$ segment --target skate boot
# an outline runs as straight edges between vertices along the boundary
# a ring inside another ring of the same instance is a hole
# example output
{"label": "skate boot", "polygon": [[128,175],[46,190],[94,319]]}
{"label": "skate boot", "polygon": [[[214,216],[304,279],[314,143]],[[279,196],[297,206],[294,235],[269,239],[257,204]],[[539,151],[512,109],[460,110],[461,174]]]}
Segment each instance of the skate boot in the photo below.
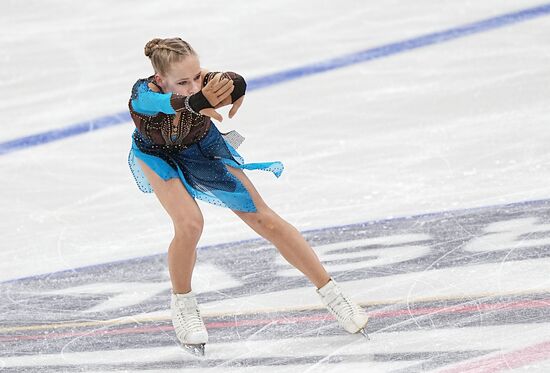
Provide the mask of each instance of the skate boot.
{"label": "skate boot", "polygon": [[368,320],[368,316],[364,310],[342,293],[342,291],[333,279],[332,279],[324,286],[316,291],[320,296],[323,303],[344,329],[350,333],[355,333],[359,332],[369,339],[365,329]]}
{"label": "skate boot", "polygon": [[185,350],[196,356],[204,356],[205,352],[205,345],[208,340],[208,334],[200,314],[195,296],[193,292],[183,294],[176,294],[172,293],[171,298],[171,309],[172,321],[176,335],[182,346]]}

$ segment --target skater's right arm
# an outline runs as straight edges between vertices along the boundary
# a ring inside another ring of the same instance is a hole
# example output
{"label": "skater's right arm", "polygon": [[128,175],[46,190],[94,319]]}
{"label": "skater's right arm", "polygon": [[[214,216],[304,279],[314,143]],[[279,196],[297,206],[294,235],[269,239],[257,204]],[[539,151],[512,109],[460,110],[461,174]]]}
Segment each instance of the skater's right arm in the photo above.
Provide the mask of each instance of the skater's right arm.
{"label": "skater's right arm", "polygon": [[172,93],[161,93],[158,87],[144,79],[138,80],[134,85],[130,102],[131,108],[137,113],[149,116],[154,116],[160,113],[171,114],[176,114],[177,111],[187,110],[194,114],[203,114],[214,117],[216,119],[221,120],[221,116],[213,110],[208,110],[213,108],[225,99],[230,96],[234,88],[232,80],[225,78],[220,74],[208,82],[200,91],[190,96],[184,96]]}

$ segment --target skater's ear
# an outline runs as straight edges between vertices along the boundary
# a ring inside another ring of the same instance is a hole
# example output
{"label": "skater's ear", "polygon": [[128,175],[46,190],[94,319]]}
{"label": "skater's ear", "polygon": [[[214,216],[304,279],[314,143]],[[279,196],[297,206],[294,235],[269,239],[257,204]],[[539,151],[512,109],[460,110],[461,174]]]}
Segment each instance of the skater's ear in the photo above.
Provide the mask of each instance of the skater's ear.
{"label": "skater's ear", "polygon": [[148,86],[151,90],[155,92],[159,92],[161,91],[159,87],[160,85],[162,88],[163,84],[163,79],[157,74],[155,74],[154,79],[154,80],[156,84],[150,83],[149,82]]}

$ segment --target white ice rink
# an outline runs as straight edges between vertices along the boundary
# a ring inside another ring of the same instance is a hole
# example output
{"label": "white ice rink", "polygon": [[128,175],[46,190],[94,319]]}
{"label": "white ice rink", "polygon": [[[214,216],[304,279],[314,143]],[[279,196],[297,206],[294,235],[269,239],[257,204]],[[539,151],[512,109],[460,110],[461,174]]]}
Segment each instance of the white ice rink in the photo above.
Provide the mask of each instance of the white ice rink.
{"label": "white ice rink", "polygon": [[[432,0],[371,2],[266,0],[257,2],[192,1],[5,1],[0,6],[0,111],[0,170],[2,181],[0,240],[0,335],[0,371],[107,371],[332,372],[550,372],[550,151],[550,2],[501,0],[469,1]],[[343,59],[347,65],[249,90],[237,116],[218,125],[222,131],[236,129],[247,138],[238,151],[250,162],[281,160],[286,167],[280,179],[264,173],[247,173],[270,206],[308,236],[333,275],[362,304],[373,309],[372,341],[364,342],[333,327],[334,321],[315,324],[323,311],[313,289],[274,255],[272,263],[250,261],[245,277],[238,268],[219,263],[252,249],[258,260],[274,253],[229,210],[200,203],[205,219],[196,272],[196,291],[206,293],[201,303],[214,331],[218,321],[249,315],[262,327],[248,334],[236,332],[234,340],[213,337],[205,360],[197,361],[180,350],[169,335],[167,273],[132,269],[130,275],[106,273],[105,263],[136,263],[145,258],[162,258],[172,237],[172,224],[154,196],[139,192],[126,163],[134,124],[129,121],[45,143],[27,146],[24,137],[68,128],[76,124],[124,115],[133,82],[153,72],[142,48],[151,38],[177,36],[191,42],[206,69],[238,71],[250,82],[269,75]],[[120,318],[122,327],[130,328],[158,319],[165,339],[156,341],[129,333],[110,346],[99,333],[81,345],[83,323],[100,323]],[[399,50],[395,44],[440,32],[450,36],[416,48]],[[353,56],[379,46],[393,51],[353,63]],[[495,20],[486,29],[460,33],[460,27],[484,20]],[[53,305],[46,298],[30,308],[31,296],[67,297]],[[423,321],[416,321],[415,313],[398,314],[416,302]],[[50,340],[36,333],[55,333],[57,323],[69,328]],[[464,254],[440,268],[437,263],[458,251]],[[520,12],[540,6],[537,14],[524,19]],[[85,274],[95,281],[78,278],[82,267],[98,272]],[[442,312],[453,316],[426,322]],[[279,323],[287,327],[271,331],[263,330]],[[255,285],[248,279],[266,273]],[[505,314],[493,317],[494,305]],[[296,318],[296,328],[284,318]]]}

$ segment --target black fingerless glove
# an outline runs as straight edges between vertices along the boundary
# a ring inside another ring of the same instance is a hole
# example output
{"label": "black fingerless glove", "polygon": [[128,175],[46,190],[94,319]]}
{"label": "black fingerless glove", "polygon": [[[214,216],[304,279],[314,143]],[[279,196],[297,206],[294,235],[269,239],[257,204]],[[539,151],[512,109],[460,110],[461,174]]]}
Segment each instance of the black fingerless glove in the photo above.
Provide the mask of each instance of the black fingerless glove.
{"label": "black fingerless glove", "polygon": [[175,111],[183,110],[184,108],[193,113],[199,114],[200,110],[207,108],[214,108],[209,102],[201,91],[200,91],[190,96],[184,96],[176,94],[172,94],[170,102]]}
{"label": "black fingerless glove", "polygon": [[224,73],[227,74],[233,81],[234,85],[234,89],[232,93],[231,94],[232,102],[234,102],[241,97],[245,95],[247,85],[245,80],[242,76],[237,74],[233,72],[228,72]]}

